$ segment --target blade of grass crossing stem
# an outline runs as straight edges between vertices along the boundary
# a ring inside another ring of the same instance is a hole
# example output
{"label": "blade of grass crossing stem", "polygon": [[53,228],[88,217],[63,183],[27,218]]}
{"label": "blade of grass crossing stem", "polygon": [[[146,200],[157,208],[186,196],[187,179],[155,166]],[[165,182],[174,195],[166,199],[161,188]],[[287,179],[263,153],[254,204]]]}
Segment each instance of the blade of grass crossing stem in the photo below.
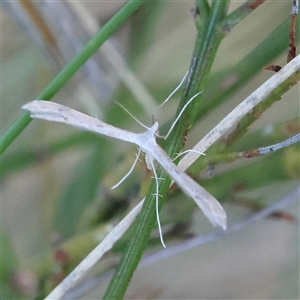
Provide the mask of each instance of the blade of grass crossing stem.
{"label": "blade of grass crossing stem", "polygon": [[[50,100],[73,76],[79,69],[99,48],[121,25],[125,21],[128,19],[145,0],[129,0],[98,32],[86,45],[69,64],[67,64],[64,68],[50,83],[40,94],[36,99],[41,100]],[[0,142],[0,154],[2,154],[26,127],[32,120],[27,112],[22,114],[2,136]]]}
{"label": "blade of grass crossing stem", "polygon": [[[198,33],[196,40],[189,73],[189,77],[186,84],[185,92],[178,108],[178,113],[189,99],[199,91],[202,83],[209,72],[212,65],[217,48],[223,37],[219,30],[220,24],[224,18],[227,11],[229,1],[218,0],[213,2],[207,21],[204,26],[204,30]],[[143,253],[156,220],[155,215],[155,199],[152,197],[155,192],[155,182],[152,181],[141,212],[135,224],[135,230],[129,243],[122,256],[119,264],[116,270],[103,299],[122,299],[126,291],[127,287]],[[197,103],[191,103],[191,106],[187,108],[168,139],[168,145],[165,152],[172,158],[174,153],[179,151],[182,146],[181,142],[185,132],[193,121],[195,114],[193,112],[197,107]],[[171,181],[164,173],[159,170],[157,174],[159,178],[165,178],[160,183],[159,194],[163,196],[159,200],[159,210],[162,205]],[[214,45],[214,49],[210,48]]]}

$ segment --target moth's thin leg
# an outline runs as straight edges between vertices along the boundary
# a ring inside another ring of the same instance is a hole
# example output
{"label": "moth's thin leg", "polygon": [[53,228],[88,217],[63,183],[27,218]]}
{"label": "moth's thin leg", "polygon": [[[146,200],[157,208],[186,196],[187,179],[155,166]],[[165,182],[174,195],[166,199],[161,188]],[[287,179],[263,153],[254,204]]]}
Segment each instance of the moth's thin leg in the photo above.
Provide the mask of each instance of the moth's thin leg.
{"label": "moth's thin leg", "polygon": [[159,195],[159,189],[158,178],[154,165],[153,160],[151,160],[151,164],[154,175],[154,177],[156,181],[156,194],[155,192],[156,200],[156,215],[158,227],[159,233],[160,238],[162,246],[165,248],[166,248],[166,246],[164,242],[161,226],[159,215],[158,199]]}
{"label": "moth's thin leg", "polygon": [[178,90],[182,85],[184,82],[189,72],[186,72],[186,73],[183,78],[179,84],[163,102],[163,103],[159,105],[157,109],[161,108],[164,104],[166,104],[169,100]]}
{"label": "moth's thin leg", "polygon": [[131,174],[137,163],[137,162],[139,159],[141,151],[140,147],[137,155],[136,153],[136,158],[132,166],[126,175],[116,184],[112,187],[111,188],[111,189],[115,189],[117,187]]}
{"label": "moth's thin leg", "polygon": [[198,95],[202,93],[202,91],[197,93],[184,105],[184,106],[173,123],[164,139],[166,140],[169,135],[178,121],[182,114],[186,108]]}
{"label": "moth's thin leg", "polygon": [[183,151],[179,153],[178,154],[174,159],[172,159],[173,161],[180,157],[181,156],[187,153],[191,152],[195,152],[199,154],[200,155],[207,155],[204,153],[193,149],[189,149],[184,151]]}
{"label": "moth's thin leg", "polygon": [[[286,65],[278,72],[276,73],[265,82],[251,94],[237,106],[221,121],[196,144],[193,149],[200,151],[205,151],[222,136],[234,125],[240,121],[242,117],[246,115],[250,111],[259,103],[265,99],[270,95],[272,91],[285,81],[289,77],[300,69],[300,55],[298,54],[295,58]],[[198,154],[189,153],[181,160],[179,164],[179,168],[184,171],[198,158]]]}
{"label": "moth's thin leg", "polygon": [[155,144],[153,147],[151,154],[152,156],[163,168],[177,184],[181,189],[184,192],[195,201],[200,208],[213,225],[222,227],[225,231],[227,223],[227,218],[226,213],[220,203],[208,192],[203,188],[194,180],[185,173],[180,170],[171,160],[159,145]]}

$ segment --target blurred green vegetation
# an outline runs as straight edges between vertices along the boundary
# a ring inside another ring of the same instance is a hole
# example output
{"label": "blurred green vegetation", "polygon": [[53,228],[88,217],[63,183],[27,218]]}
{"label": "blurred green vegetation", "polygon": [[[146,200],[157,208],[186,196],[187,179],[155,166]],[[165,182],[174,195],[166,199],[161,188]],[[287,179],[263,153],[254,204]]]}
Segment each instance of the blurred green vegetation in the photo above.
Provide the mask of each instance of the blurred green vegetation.
{"label": "blurred green vegetation", "polygon": [[[2,211],[10,211],[2,216],[3,227],[1,273],[4,298],[24,299],[28,297],[25,290],[18,290],[11,279],[20,269],[28,269],[37,278],[39,295],[43,296],[54,287],[57,269],[67,273],[98,243],[99,234],[105,236],[111,226],[124,216],[131,207],[144,196],[144,190],[149,184],[151,175],[141,163],[124,184],[116,191],[110,191],[111,182],[117,182],[121,176],[120,168],[126,172],[134,158],[133,147],[85,132],[80,132],[59,125],[34,121],[2,156],[1,167],[1,182],[4,202]],[[248,207],[254,210],[264,207],[265,203],[260,197],[255,199],[243,197],[240,192],[250,191],[274,183],[283,183],[299,179],[299,144],[264,157],[232,162],[232,153],[272,144],[286,139],[300,130],[299,111],[293,110],[290,118],[283,123],[275,117],[264,127],[249,131],[249,127],[258,119],[253,113],[242,120],[229,145],[224,141],[219,142],[210,149],[205,157],[195,163],[189,170],[196,179],[222,203],[226,202]],[[277,3],[273,5],[270,15],[270,3],[265,3],[234,28],[235,39],[230,40],[230,54],[221,47],[216,56],[228,65],[214,65],[202,88],[201,102],[195,113],[198,125],[208,119],[211,126],[215,125],[217,107],[235,98],[245,97],[254,89],[253,80],[263,83],[259,74],[265,65],[278,61],[283,65],[288,49],[288,38],[290,23],[290,4]],[[146,2],[128,21],[125,48],[127,64],[136,74],[159,104],[177,84],[188,67],[184,62],[189,62],[191,55],[191,45],[195,39],[194,26],[187,10],[193,5],[184,3]],[[18,49],[6,55],[2,64],[3,76],[3,113],[5,129],[20,112],[21,105],[35,98],[52,74],[52,70],[35,45],[23,39],[23,32],[15,27],[4,38],[5,44],[10,42],[17,33],[17,45],[12,46]],[[120,83],[109,103],[103,104],[100,97],[95,100],[104,121],[129,130],[140,131],[135,122],[112,101],[119,101],[143,122],[149,124],[151,121],[125,85]],[[189,224],[196,206],[190,199],[183,201],[177,189],[169,191],[165,209],[169,214],[161,213],[162,224],[174,228],[178,222]],[[286,89],[271,97],[262,106],[258,117],[263,120],[265,111],[281,98],[288,104],[299,100],[299,92],[289,93],[291,100],[283,94],[299,80],[299,72],[291,85],[287,83]],[[171,103],[161,112],[155,112],[161,124],[160,132],[164,134],[174,118],[170,110],[175,111],[175,106]],[[66,103],[88,111],[84,101],[78,94],[78,103],[67,92],[76,89],[75,81],[66,86],[66,91],[58,94],[57,100],[66,97]],[[64,249],[70,258],[65,268],[56,265],[54,256],[58,249]],[[132,233],[132,228],[112,251],[111,258],[123,251]],[[245,35],[255,43],[255,47],[240,57],[240,49]],[[256,39],[257,31],[251,29],[247,22],[258,22],[264,38]],[[213,166],[217,174],[210,179],[204,170]],[[18,219],[23,211],[38,214],[37,221],[28,214]],[[26,228],[23,239],[18,239],[16,234],[22,228]],[[148,244],[154,247],[160,244],[156,236]],[[201,31],[203,23],[196,18],[196,24]],[[4,20],[8,26],[17,26],[10,20]],[[229,14],[223,25],[231,24]],[[106,270],[112,266],[108,256]],[[115,36],[120,44],[125,37]],[[295,40],[299,43],[299,29]],[[34,197],[36,206],[30,207]],[[272,18],[272,12],[281,15]],[[230,31],[224,42],[232,36]],[[272,75],[263,71],[266,78]],[[177,64],[186,68],[179,70]],[[164,147],[166,142],[159,141]],[[172,204],[179,208],[174,210]],[[39,249],[34,248],[39,243]]]}

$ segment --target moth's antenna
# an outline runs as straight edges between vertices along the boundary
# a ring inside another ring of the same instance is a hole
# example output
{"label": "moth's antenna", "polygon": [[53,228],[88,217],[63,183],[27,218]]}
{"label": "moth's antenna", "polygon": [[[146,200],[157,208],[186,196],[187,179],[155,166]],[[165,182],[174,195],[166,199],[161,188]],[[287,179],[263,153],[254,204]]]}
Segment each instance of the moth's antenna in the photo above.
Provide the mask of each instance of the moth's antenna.
{"label": "moth's antenna", "polygon": [[119,102],[115,101],[116,104],[118,105],[126,112],[139,124],[143,127],[148,130],[150,130],[150,128],[145,125],[136,118],[130,111],[121,104]]}
{"label": "moth's antenna", "polygon": [[196,153],[200,155],[207,155],[203,152],[201,152],[193,149],[190,149],[183,151],[179,153],[178,154],[173,160],[173,161],[175,160],[181,156],[187,153],[192,152]]}
{"label": "moth's antenna", "polygon": [[[147,129],[147,130],[151,130],[152,129],[148,127],[141,122],[127,109],[121,104],[119,102],[115,101],[116,104],[118,105],[125,111],[139,124],[143,127]],[[156,137],[160,138],[164,138],[164,136],[162,136],[156,133],[154,133]],[[152,114],[152,124],[156,123],[154,121],[154,114]]]}

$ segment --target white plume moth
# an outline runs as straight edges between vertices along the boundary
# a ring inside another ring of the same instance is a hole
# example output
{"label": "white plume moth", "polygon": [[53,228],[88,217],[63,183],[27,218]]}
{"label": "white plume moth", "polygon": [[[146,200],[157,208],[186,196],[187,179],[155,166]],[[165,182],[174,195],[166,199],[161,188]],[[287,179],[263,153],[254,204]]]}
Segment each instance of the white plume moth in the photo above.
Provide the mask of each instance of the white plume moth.
{"label": "white plume moth", "polygon": [[227,217],[223,208],[215,198],[191,178],[177,167],[163,150],[156,142],[155,136],[158,126],[157,122],[143,133],[134,133],[112,126],[97,119],[62,105],[52,102],[40,100],[35,100],[23,106],[22,108],[29,111],[32,118],[36,118],[63,123],[85,130],[91,131],[101,135],[104,135],[131,143],[136,144],[146,155],[147,168],[153,169],[153,163],[155,159],[164,169],[168,174],[186,194],[194,200],[206,216],[214,226],[221,226],[225,231],[227,224]]}
{"label": "white plume moth", "polygon": [[[267,97],[271,92],[290,76],[300,68],[300,57],[299,55],[268,80],[248,97],[203,138],[179,163],[180,169],[179,171],[184,170],[196,160],[199,154],[205,151],[219,138],[230,128],[236,123],[257,104]],[[143,203],[143,199],[114,229],[110,231],[110,232],[96,248],[85,258],[45,299],[61,299],[66,293],[73,286],[99,261],[103,254],[110,250],[114,244],[124,233],[134,221],[136,217],[139,213]],[[219,212],[211,208],[212,222],[216,222],[217,216],[214,214]],[[223,223],[219,223],[219,226],[223,227],[222,224],[226,224],[226,216],[224,212]],[[150,135],[154,141],[155,145],[159,148],[155,141],[155,135],[152,131]],[[23,107],[31,112],[31,108],[27,108],[28,104]],[[170,160],[161,148],[164,155],[162,156]],[[210,200],[212,196],[209,194],[206,202]],[[78,126],[84,129],[89,130],[86,126]],[[39,118],[53,120],[51,118],[41,117]],[[117,128],[117,131],[128,132]],[[200,192],[198,193],[204,197],[206,195]],[[179,168],[175,164],[176,170]],[[97,120],[103,124],[108,125],[98,120]],[[132,142],[136,144],[136,141],[129,141]],[[217,207],[220,205],[217,201]],[[152,126],[149,130],[154,129]],[[100,134],[105,134],[103,133],[97,132]],[[59,119],[57,122],[61,122]],[[111,126],[110,128],[115,128]]]}

